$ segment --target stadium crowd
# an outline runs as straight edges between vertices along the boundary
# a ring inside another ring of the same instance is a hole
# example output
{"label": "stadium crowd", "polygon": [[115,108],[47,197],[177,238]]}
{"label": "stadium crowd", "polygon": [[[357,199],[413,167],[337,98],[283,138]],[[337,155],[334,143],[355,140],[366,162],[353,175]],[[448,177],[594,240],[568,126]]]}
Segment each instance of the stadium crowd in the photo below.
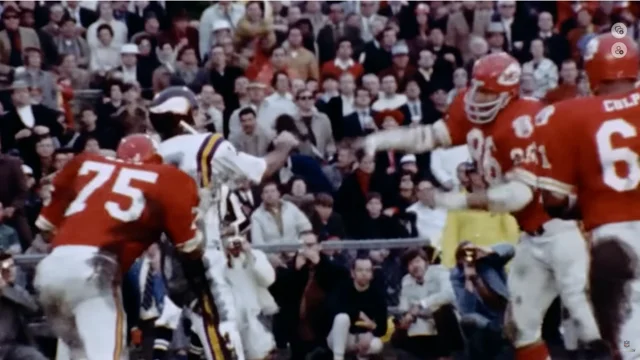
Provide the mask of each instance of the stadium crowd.
{"label": "stadium crowd", "polygon": [[[0,244],[2,268],[0,310],[0,355],[5,359],[39,359],[21,315],[39,310],[24,288],[29,289],[29,269],[16,269],[13,254],[46,254],[50,248],[33,223],[49,198],[51,178],[76,154],[87,151],[111,155],[125,135],[152,131],[145,108],[154,94],[171,85],[186,85],[200,97],[197,130],[221,132],[238,150],[261,157],[268,152],[276,135],[287,130],[297,135],[301,144],[278,175],[258,188],[246,182],[225,196],[225,224],[250,235],[242,251],[250,251],[252,245],[302,241],[303,249],[294,254],[267,254],[276,276],[269,290],[277,306],[268,309],[277,346],[296,360],[307,357],[340,359],[352,353],[363,359],[393,347],[393,356],[416,358],[508,359],[514,356],[501,331],[508,295],[505,266],[512,257],[519,230],[511,215],[474,211],[448,212],[425,205],[425,197],[437,188],[453,191],[472,191],[486,187],[464,146],[415,155],[389,151],[370,157],[354,150],[360,137],[380,129],[432,123],[441,118],[455,95],[467,86],[474,61],[488,53],[508,52],[522,63],[521,95],[549,103],[590,94],[581,68],[581,51],[591,36],[610,31],[612,23],[626,23],[630,36],[638,37],[640,8],[631,2],[399,1],[220,1],[209,4],[150,1],[16,1],[2,1],[0,17]],[[141,346],[143,359],[159,359],[169,345],[153,338],[165,328],[157,321],[168,301],[159,271],[159,254],[154,247],[130,272],[134,285],[127,303],[132,346]],[[325,240],[422,238],[428,246],[412,249],[341,251],[323,250],[319,244]],[[558,304],[548,317],[544,336],[549,343],[561,344]],[[201,355],[186,335],[171,347],[175,358],[196,359]],[[564,348],[573,349],[565,335]]]}

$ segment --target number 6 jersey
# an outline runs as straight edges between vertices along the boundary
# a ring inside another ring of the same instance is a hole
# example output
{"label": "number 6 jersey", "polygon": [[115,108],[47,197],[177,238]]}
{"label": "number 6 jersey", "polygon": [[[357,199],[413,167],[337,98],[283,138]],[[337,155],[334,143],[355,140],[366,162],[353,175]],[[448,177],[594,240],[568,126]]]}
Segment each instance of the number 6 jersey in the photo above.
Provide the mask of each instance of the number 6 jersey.
{"label": "number 6 jersey", "polygon": [[547,169],[543,169],[538,182],[539,188],[567,195],[577,195],[579,208],[587,231],[604,224],[640,220],[640,162],[640,91],[635,90],[628,93],[603,96],[570,99],[545,108],[537,116],[539,127],[535,137],[545,145],[550,165]]}
{"label": "number 6 jersey", "polygon": [[87,245],[110,251],[116,255],[123,270],[128,269],[135,259],[164,232],[183,252],[189,252],[201,246],[202,238],[195,225],[197,215],[198,195],[195,183],[187,174],[169,165],[132,163],[90,154],[81,154],[72,159],[54,178],[51,200],[42,210],[35,224],[42,230],[54,232],[53,247],[68,245]]}

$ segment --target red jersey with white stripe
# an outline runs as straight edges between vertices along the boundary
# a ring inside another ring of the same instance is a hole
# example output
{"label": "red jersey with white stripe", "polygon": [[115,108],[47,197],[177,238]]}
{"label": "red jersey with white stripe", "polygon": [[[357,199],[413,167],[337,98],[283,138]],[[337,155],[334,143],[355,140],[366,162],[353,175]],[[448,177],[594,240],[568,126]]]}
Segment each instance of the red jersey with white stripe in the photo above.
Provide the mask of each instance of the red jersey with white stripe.
{"label": "red jersey with white stripe", "polygon": [[195,224],[199,199],[195,183],[187,174],[169,165],[147,164],[134,164],[91,154],[83,154],[74,158],[54,177],[51,201],[42,210],[36,224],[41,229],[55,232],[53,247],[68,245],[87,245],[106,250],[116,255],[123,270],[128,269],[135,259],[140,256],[149,245],[158,240],[163,232],[182,250],[187,252],[196,248],[202,240],[197,233]]}
{"label": "red jersey with white stripe", "polygon": [[544,108],[537,116],[538,125],[536,135],[546,148],[547,155],[551,166],[544,170],[539,180],[539,188],[560,193],[577,195],[579,208],[587,231],[604,224],[640,220],[640,128],[640,90],[636,89],[627,93],[611,95],[570,99]]}
{"label": "red jersey with white stripe", "polygon": [[[538,166],[546,161],[538,146],[535,142],[533,117],[543,106],[540,102],[534,99],[521,98],[512,100],[505,108],[501,110],[493,121],[485,124],[476,124],[469,121],[464,110],[464,100],[465,92],[458,94],[450,106],[446,119],[446,124],[449,135],[450,145],[454,146],[467,144],[473,161],[477,164],[478,169],[490,187],[512,179],[516,179],[535,187]],[[523,231],[532,232],[539,230],[542,225],[551,219],[542,206],[539,193],[535,191],[533,201],[520,211],[513,214]]]}

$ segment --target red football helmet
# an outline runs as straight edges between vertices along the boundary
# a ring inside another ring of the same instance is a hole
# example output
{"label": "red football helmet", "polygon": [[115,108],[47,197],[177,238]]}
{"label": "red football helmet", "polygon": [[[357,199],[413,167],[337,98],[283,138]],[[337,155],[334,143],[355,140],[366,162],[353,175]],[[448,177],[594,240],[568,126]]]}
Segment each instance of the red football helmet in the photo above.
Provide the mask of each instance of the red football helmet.
{"label": "red football helmet", "polygon": [[495,53],[484,56],[475,62],[472,75],[471,84],[464,97],[465,110],[467,117],[471,122],[481,124],[487,123],[493,121],[500,110],[506,106],[512,98],[518,96],[521,76],[521,69],[520,65],[516,59],[506,53]]}
{"label": "red football helmet", "polygon": [[123,138],[118,147],[116,153],[117,158],[125,161],[138,162],[146,162],[154,158],[157,148],[157,144],[152,138],[152,137],[146,134],[133,134]]}
{"label": "red football helmet", "polygon": [[591,39],[587,44],[584,51],[584,65],[588,78],[591,89],[594,93],[603,81],[622,80],[637,80],[639,69],[639,58],[638,49],[633,39],[628,36],[617,38],[610,33],[606,33],[597,36]]}

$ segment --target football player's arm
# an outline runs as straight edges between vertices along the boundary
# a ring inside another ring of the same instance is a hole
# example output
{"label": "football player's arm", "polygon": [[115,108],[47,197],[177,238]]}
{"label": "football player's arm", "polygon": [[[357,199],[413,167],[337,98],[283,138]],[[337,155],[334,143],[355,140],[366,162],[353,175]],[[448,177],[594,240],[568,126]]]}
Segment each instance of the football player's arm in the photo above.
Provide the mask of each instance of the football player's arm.
{"label": "football player's arm", "polygon": [[64,218],[65,211],[74,198],[73,186],[72,185],[81,165],[86,158],[82,156],[76,156],[60,170],[54,175],[50,185],[44,185],[50,187],[49,199],[44,201],[44,205],[35,223],[35,224],[47,237],[56,230]]}
{"label": "football player's arm", "polygon": [[[193,258],[199,258],[202,254],[204,247],[204,239],[201,231],[198,229],[197,224],[201,219],[201,215],[198,209],[199,202],[198,189],[196,183],[191,177],[179,170],[171,167],[166,167],[167,171],[163,174],[161,186],[160,185],[162,212],[163,216],[164,232],[174,244],[180,253],[192,255]],[[177,186],[181,187],[181,194],[178,196],[169,190]]]}
{"label": "football player's arm", "polygon": [[431,150],[437,147],[446,147],[451,146],[451,141],[448,128],[443,119],[441,119],[432,124],[413,127],[401,127],[393,129],[380,131],[369,135],[365,138],[363,146],[366,152],[370,154],[381,151],[392,150],[397,150],[409,153],[423,153]]}
{"label": "football player's arm", "polygon": [[368,154],[372,154],[378,151],[397,150],[412,153],[421,153],[432,150],[437,147],[446,147],[465,144],[467,133],[471,125],[464,112],[464,96],[465,92],[461,92],[454,99],[450,105],[446,115],[441,119],[432,124],[413,127],[402,127],[394,129],[376,132],[366,137],[363,145],[364,149]]}
{"label": "football player's arm", "polygon": [[263,157],[258,157],[239,151],[228,141],[224,141],[220,146],[221,157],[216,159],[218,162],[222,161],[226,162],[225,166],[239,172],[254,183],[258,184],[271,176],[285,165],[293,147],[289,144],[279,144],[275,146],[275,149]]}
{"label": "football player's arm", "polygon": [[508,212],[508,213],[520,211],[532,201],[534,197],[534,191],[529,185],[517,180],[512,180],[505,183],[489,188],[490,189],[470,193],[448,192],[435,194],[434,203],[436,207],[443,208],[450,210],[475,209],[487,210],[494,212]]}

